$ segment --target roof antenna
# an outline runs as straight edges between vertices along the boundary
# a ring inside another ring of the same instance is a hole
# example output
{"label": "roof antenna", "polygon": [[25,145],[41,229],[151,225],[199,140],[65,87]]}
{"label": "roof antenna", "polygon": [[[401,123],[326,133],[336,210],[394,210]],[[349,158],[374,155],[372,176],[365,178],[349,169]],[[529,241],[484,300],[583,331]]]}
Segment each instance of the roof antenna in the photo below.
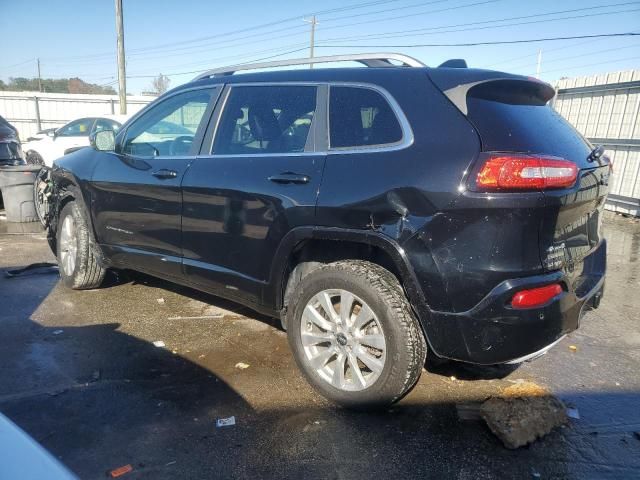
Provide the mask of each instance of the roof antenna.
{"label": "roof antenna", "polygon": [[441,64],[438,68],[468,68],[466,61],[463,59],[450,59]]}

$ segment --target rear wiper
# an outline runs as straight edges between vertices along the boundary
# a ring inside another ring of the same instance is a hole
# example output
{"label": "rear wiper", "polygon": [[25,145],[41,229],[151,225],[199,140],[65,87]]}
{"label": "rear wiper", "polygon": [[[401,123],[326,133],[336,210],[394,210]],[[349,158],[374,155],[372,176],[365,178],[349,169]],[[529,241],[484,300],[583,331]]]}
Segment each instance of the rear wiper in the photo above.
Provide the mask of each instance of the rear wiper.
{"label": "rear wiper", "polygon": [[605,149],[603,145],[597,145],[591,152],[587,158],[588,161],[591,162],[595,161],[601,158],[604,153],[605,153]]}

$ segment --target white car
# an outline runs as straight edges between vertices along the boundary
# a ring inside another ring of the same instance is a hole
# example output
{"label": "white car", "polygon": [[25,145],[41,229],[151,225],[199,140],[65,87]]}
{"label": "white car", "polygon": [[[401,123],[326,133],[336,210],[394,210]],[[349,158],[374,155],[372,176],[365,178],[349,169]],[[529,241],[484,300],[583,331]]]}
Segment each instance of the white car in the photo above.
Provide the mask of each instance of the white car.
{"label": "white car", "polygon": [[89,145],[89,134],[102,130],[112,130],[117,133],[126,117],[110,117],[87,117],[74,120],[59,128],[54,131],[50,130],[43,135],[36,135],[23,144],[23,148],[27,162],[31,164],[42,164],[51,167],[54,160],[70,152]]}

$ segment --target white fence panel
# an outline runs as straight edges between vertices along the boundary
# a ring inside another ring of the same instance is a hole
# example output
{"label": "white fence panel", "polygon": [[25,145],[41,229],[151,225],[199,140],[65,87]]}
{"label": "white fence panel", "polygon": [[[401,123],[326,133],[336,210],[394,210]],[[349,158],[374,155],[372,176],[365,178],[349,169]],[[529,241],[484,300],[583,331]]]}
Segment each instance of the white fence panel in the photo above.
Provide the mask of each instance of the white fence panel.
{"label": "white fence panel", "polygon": [[640,127],[638,122],[640,107],[640,70],[634,70],[560,80],[557,86],[558,94],[554,102],[554,108],[594,144],[603,144],[614,165],[614,172],[611,179],[609,201],[606,208],[625,213],[640,216]]}
{"label": "white fence panel", "polygon": [[[59,127],[71,120],[82,117],[91,116],[110,115],[119,113],[118,95],[63,94],[28,92],[14,92],[0,91],[0,114],[8,121],[17,128],[23,140],[42,129]],[[154,96],[127,96],[127,115],[132,115],[154,100]]]}

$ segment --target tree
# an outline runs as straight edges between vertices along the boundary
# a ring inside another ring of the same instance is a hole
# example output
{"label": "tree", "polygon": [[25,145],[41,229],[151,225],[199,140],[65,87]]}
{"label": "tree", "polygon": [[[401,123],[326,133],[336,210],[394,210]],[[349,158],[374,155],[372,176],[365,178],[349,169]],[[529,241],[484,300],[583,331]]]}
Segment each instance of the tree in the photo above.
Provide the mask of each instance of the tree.
{"label": "tree", "polygon": [[[112,95],[116,93],[113,87],[88,83],[78,78],[69,78],[56,79],[46,78],[42,80],[42,91],[50,93],[79,93],[102,94],[108,94]],[[11,91],[39,91],[39,84],[37,78],[31,78],[18,77],[14,78],[10,78],[7,83],[0,83],[0,90]]]}
{"label": "tree", "polygon": [[153,93],[160,95],[164,93],[169,89],[170,79],[166,76],[160,73],[157,77],[153,79],[151,87]]}

